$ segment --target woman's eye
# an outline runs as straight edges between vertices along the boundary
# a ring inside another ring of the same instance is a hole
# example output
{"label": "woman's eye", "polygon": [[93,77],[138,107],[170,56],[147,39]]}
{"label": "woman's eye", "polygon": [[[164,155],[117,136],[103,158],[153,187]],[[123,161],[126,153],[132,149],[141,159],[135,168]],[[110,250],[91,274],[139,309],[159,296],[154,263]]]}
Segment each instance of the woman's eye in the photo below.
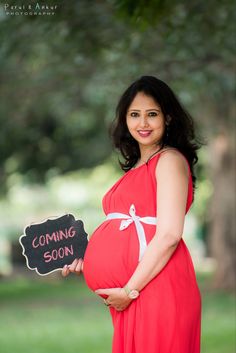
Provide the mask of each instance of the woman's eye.
{"label": "woman's eye", "polygon": [[150,111],[149,116],[153,117],[157,116],[157,112],[151,112]]}
{"label": "woman's eye", "polygon": [[137,117],[138,115],[138,113],[137,112],[133,112],[129,115],[132,117]]}

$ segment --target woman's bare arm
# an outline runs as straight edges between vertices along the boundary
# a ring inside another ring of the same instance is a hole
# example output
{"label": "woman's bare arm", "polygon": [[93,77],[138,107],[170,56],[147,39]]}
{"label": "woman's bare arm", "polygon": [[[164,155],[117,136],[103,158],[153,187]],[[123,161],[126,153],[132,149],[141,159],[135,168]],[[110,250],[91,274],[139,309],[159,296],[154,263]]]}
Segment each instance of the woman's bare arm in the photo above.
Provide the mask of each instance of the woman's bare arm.
{"label": "woman's bare arm", "polygon": [[161,155],[156,168],[157,190],[157,227],[155,235],[149,244],[142,259],[127,284],[129,288],[133,289],[142,290],[148,282],[150,282],[165,266],[174,252],[182,236],[185,216],[188,188],[188,175],[189,173],[187,163],[179,153],[174,151],[166,151]]}

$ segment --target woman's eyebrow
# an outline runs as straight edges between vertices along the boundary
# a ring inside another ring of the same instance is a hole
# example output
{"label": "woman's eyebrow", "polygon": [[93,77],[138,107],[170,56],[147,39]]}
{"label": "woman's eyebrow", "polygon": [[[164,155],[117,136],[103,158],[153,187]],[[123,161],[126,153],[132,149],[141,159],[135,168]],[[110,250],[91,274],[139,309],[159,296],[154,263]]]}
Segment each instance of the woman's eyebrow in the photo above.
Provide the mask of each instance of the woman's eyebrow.
{"label": "woman's eyebrow", "polygon": [[152,111],[157,110],[155,111],[160,111],[160,109],[154,108],[153,109],[149,109],[145,111]]}
{"label": "woman's eyebrow", "polygon": [[[152,108],[154,109],[148,109],[145,111],[152,111],[157,110],[155,111],[160,111],[160,109]],[[142,110],[135,109],[131,109],[127,111],[135,111],[139,112]]]}

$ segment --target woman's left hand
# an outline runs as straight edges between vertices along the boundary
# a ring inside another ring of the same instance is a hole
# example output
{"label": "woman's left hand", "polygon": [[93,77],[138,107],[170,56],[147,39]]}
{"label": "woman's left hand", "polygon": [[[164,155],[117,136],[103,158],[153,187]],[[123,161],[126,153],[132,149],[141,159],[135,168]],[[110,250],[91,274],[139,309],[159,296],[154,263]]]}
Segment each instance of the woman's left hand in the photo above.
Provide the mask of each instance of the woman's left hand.
{"label": "woman's left hand", "polygon": [[114,308],[118,311],[122,311],[126,309],[130,304],[132,300],[128,297],[123,288],[111,288],[107,289],[99,289],[94,292],[97,294],[103,296],[107,296],[106,301],[106,302],[108,306],[112,306]]}

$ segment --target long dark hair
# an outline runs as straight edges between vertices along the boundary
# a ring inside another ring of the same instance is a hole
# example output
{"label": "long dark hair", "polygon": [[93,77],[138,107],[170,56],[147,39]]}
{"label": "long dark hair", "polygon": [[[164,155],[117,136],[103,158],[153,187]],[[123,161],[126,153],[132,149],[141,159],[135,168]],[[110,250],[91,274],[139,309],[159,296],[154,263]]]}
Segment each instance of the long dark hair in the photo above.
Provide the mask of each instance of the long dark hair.
{"label": "long dark hair", "polygon": [[[153,76],[142,76],[128,87],[119,100],[116,110],[116,117],[111,126],[110,131],[114,145],[121,153],[124,159],[124,163],[120,161],[121,168],[127,172],[135,165],[140,157],[140,151],[138,143],[130,134],[126,122],[126,117],[128,109],[138,92],[142,92],[151,97],[160,105],[165,121],[168,122],[168,126],[165,131],[160,147],[160,150],[167,146],[173,147],[177,149],[185,156],[189,163],[194,187],[196,179],[194,172],[194,164],[197,164],[198,159],[196,151],[200,148],[201,144],[199,140],[195,136],[194,125],[193,120],[189,113],[183,107],[173,92],[167,84]],[[171,118],[169,122],[169,117]]]}

